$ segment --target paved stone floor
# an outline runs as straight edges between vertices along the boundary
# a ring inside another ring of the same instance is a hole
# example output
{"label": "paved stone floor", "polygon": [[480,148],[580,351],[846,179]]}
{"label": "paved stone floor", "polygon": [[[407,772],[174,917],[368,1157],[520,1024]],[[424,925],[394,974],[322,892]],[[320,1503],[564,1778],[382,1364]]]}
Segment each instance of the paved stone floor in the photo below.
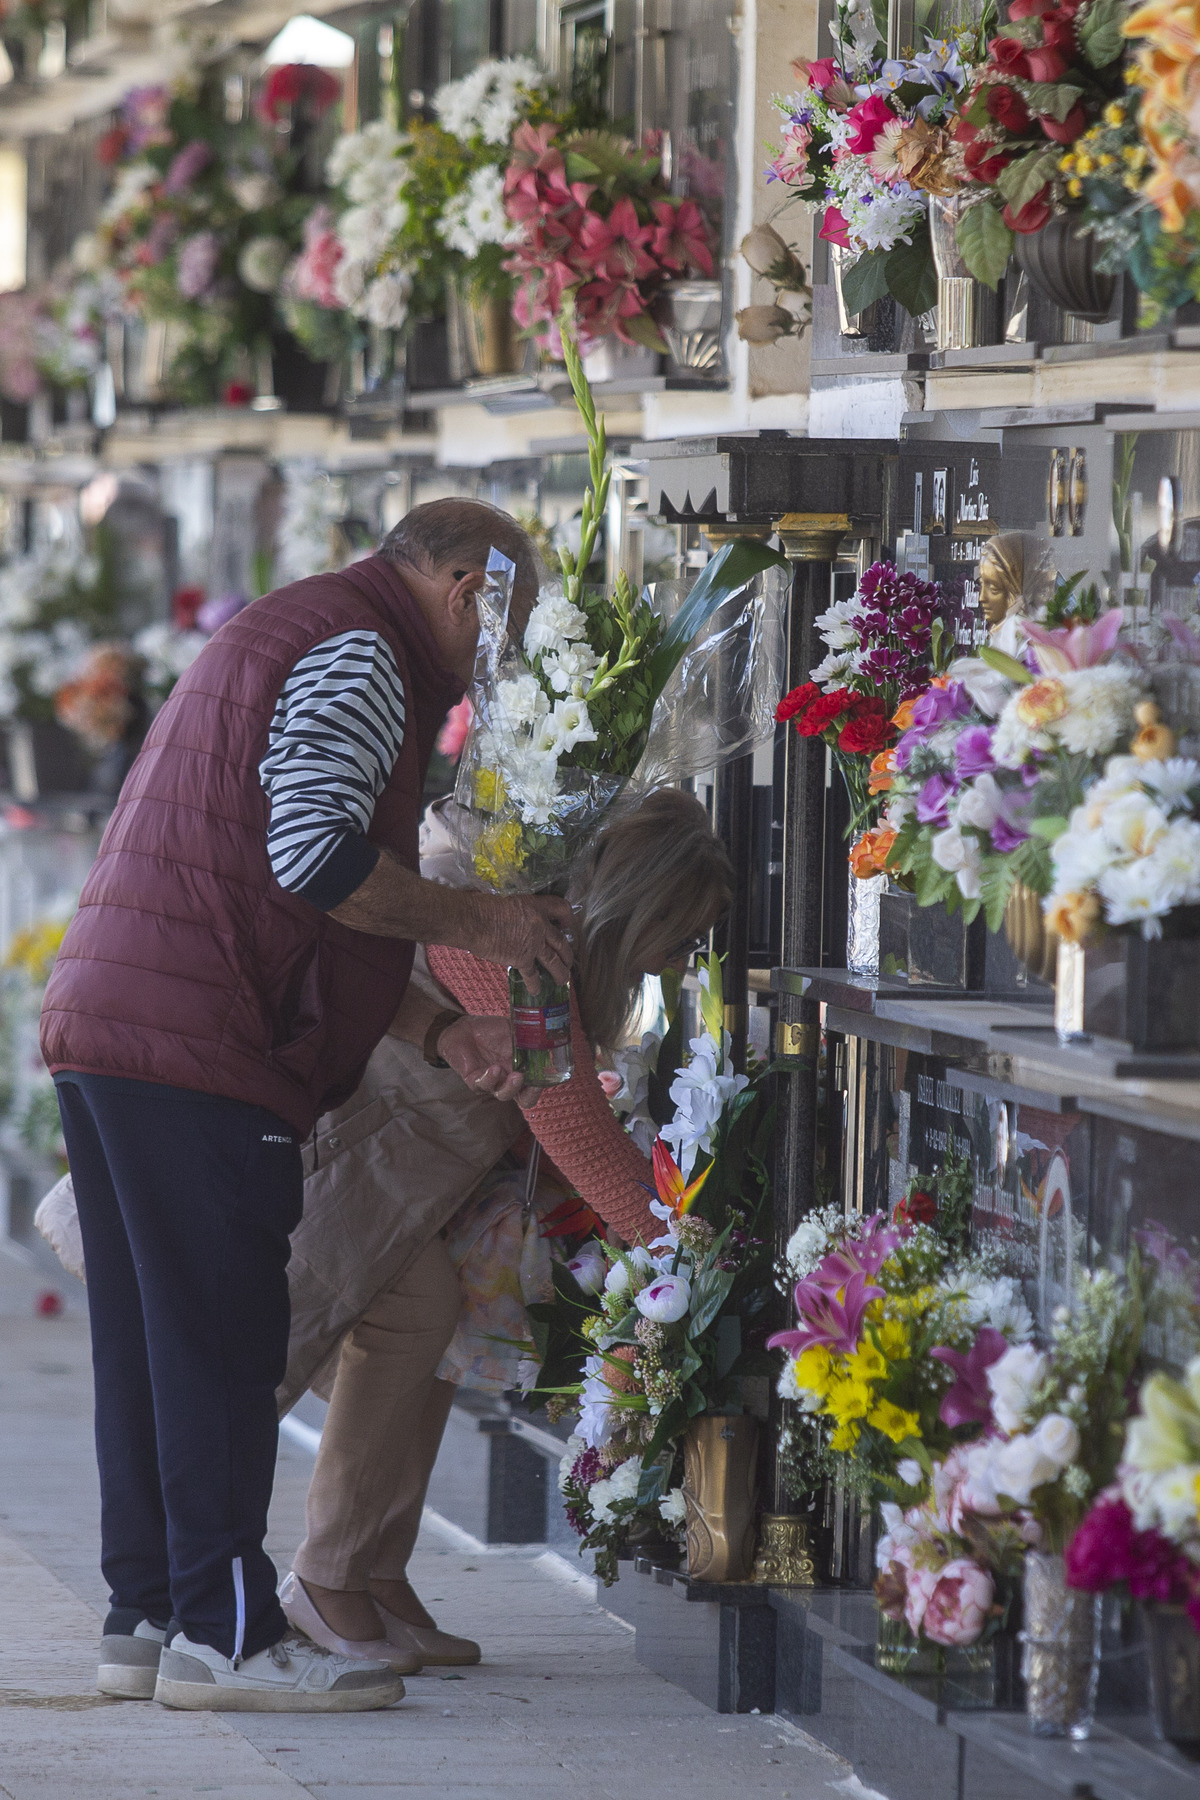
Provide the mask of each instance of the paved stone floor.
{"label": "paved stone floor", "polygon": [[[502,1800],[684,1800],[726,1800],[742,1795],[781,1800],[867,1800],[868,1793],[845,1766],[796,1731],[767,1717],[720,1717],[635,1663],[631,1633],[596,1603],[592,1584],[556,1557],[529,1551],[474,1551],[460,1539],[427,1526],[414,1559],[414,1583],[448,1628],[479,1637],[486,1661],[475,1670],[411,1677],[407,1701],[387,1712],[334,1718],[170,1713],[151,1704],[107,1701],[94,1692],[95,1643],[106,1600],[97,1565],[97,1487],[92,1455],[86,1313],[82,1289],[0,1248],[0,1798],[10,1800],[128,1800],[219,1794],[229,1800]],[[281,1444],[269,1547],[282,1570],[299,1539],[311,1456],[285,1439]],[[33,1303],[47,1285],[67,1296],[61,1317],[38,1317]]]}

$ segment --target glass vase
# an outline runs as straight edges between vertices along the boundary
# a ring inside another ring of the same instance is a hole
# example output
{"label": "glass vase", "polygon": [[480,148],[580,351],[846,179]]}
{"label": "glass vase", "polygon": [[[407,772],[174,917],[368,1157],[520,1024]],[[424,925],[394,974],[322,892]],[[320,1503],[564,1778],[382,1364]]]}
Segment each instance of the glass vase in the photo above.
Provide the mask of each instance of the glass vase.
{"label": "glass vase", "polygon": [[1022,1671],[1026,1682],[1026,1708],[1031,1731],[1039,1736],[1087,1739],[1092,1726],[1098,1681],[1101,1597],[1067,1587],[1062,1555],[1029,1551],[1026,1557],[1024,1581],[1024,1619]]}
{"label": "glass vase", "polygon": [[537,990],[530,990],[517,969],[511,967],[508,972],[510,997],[513,1067],[531,1087],[557,1085],[569,1079],[573,1070],[569,985],[556,983],[545,971],[539,969],[541,980]]}

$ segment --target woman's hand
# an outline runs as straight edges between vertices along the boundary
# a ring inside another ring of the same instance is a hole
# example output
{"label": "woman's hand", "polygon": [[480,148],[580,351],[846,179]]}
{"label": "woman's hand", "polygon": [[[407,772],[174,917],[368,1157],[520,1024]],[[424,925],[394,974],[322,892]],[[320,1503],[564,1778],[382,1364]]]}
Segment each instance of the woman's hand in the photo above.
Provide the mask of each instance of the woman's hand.
{"label": "woman's hand", "polygon": [[445,1027],[437,1038],[437,1051],[472,1091],[490,1094],[499,1101],[515,1100],[527,1108],[536,1103],[540,1090],[530,1088],[512,1066],[511,1028],[508,1017],[463,1015]]}

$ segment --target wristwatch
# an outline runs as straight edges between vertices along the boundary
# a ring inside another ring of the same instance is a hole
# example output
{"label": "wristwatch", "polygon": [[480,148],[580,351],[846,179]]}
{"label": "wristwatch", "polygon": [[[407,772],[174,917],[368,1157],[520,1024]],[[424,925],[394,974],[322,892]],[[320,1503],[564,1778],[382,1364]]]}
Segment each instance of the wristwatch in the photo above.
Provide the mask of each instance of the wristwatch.
{"label": "wristwatch", "polygon": [[449,1063],[438,1054],[437,1046],[441,1033],[465,1014],[451,1009],[443,1009],[437,1013],[431,1022],[425,1035],[423,1047],[423,1056],[426,1063],[435,1068],[444,1069],[450,1067]]}

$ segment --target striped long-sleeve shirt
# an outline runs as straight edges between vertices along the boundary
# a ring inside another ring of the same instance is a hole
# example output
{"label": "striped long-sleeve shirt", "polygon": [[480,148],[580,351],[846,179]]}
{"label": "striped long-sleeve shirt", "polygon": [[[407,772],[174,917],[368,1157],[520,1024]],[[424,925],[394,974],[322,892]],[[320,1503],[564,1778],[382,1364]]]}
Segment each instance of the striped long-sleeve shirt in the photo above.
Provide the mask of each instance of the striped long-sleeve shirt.
{"label": "striped long-sleeve shirt", "polygon": [[259,765],[259,776],[270,803],[267,849],[272,869],[281,886],[328,912],[357,889],[376,865],[380,851],[366,839],[376,802],[390,778],[404,740],[405,695],[394,655],[383,637],[366,629],[340,633],[317,644],[296,663],[281,690],[270,728],[267,754]]}

